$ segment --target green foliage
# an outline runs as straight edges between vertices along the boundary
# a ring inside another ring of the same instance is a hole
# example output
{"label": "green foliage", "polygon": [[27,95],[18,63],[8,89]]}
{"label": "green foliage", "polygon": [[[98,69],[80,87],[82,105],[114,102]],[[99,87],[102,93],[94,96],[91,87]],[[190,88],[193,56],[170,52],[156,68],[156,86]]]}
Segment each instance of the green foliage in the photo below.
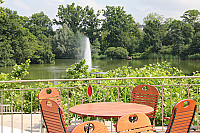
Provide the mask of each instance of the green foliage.
{"label": "green foliage", "polygon": [[127,57],[129,53],[128,52],[127,50],[121,47],[116,47],[118,48],[113,47],[109,47],[105,52],[105,53],[108,57],[113,58],[123,59]]}
{"label": "green foliage", "polygon": [[29,58],[28,61],[27,59],[25,63],[21,63],[21,65],[17,65],[17,64],[13,66],[13,69],[11,73],[10,72],[10,77],[17,79],[21,79],[24,78],[28,73],[29,75],[28,69],[30,65],[30,61],[31,62]]}
{"label": "green foliage", "polygon": [[78,32],[74,33],[66,24],[63,24],[62,28],[59,28],[56,32],[56,33],[53,38],[53,49],[56,56],[56,58],[81,58],[83,57],[85,41],[86,38],[85,37],[82,33]]}
{"label": "green foliage", "polygon": [[66,24],[67,23],[68,25],[75,34],[78,30],[79,31],[83,33],[90,38],[91,43],[98,38],[99,38],[100,30],[99,32],[100,19],[98,19],[99,14],[99,10],[95,15],[94,10],[94,9],[87,6],[84,8],[80,6],[79,5],[75,6],[75,3],[70,4],[72,5],[67,4],[67,7],[65,7],[62,5],[59,6],[57,15],[56,15],[59,19],[59,21],[55,19],[53,20],[55,24],[60,25]]}
{"label": "green foliage", "polygon": [[52,25],[48,24],[48,22],[51,23],[50,19],[41,12],[42,13],[32,15],[30,19],[26,17],[22,17],[17,14],[17,12],[6,8],[0,8],[1,12],[0,19],[0,44],[1,48],[0,59],[0,66],[14,65],[15,63],[19,64],[25,62],[25,60],[29,59],[34,63],[52,63],[54,60],[54,56],[52,53],[51,45],[50,41],[53,34]]}
{"label": "green foliage", "polygon": [[[126,79],[126,86],[132,85],[134,87],[138,85],[144,84],[153,85],[165,85],[163,86],[156,86],[160,94],[156,121],[156,125],[161,125],[162,121],[162,107],[163,105],[164,116],[171,116],[171,111],[170,107],[180,100],[179,92],[181,94],[181,99],[188,98],[188,88],[189,90],[191,99],[196,99],[196,88],[193,86],[185,87],[180,84],[199,84],[199,80],[195,79],[157,79],[145,79],[147,80],[139,79]],[[180,76],[184,76],[181,70],[171,66],[171,64],[167,62],[161,62],[163,63],[150,64],[143,67],[134,69],[131,67],[124,66],[114,70],[106,71],[109,73],[102,76],[104,78],[132,77],[159,77]],[[31,112],[30,108],[31,104],[31,99],[30,95],[32,95],[32,99],[33,111],[39,109],[37,98],[40,90],[36,89],[36,90],[24,90],[22,94],[20,91],[15,90],[6,92],[5,91],[3,95],[5,100],[4,104],[11,103],[11,98],[13,101],[14,108],[21,109],[23,103],[23,108],[24,112],[29,113]],[[82,103],[82,100],[88,99],[86,92],[87,88],[87,84],[81,86],[77,86],[84,83],[92,83],[87,81],[70,81],[66,83],[61,83],[58,85],[54,85],[54,87],[73,87],[77,85],[76,89],[72,89],[69,91],[65,89],[62,89],[62,95],[67,97],[62,100],[64,109],[67,109],[69,104],[72,106],[75,104],[75,98],[80,101],[76,103]],[[129,87],[112,87],[112,91],[108,91],[108,88],[103,87],[98,96],[98,99],[102,99],[106,95],[104,102],[110,102],[112,95],[112,102],[125,102],[125,94],[127,103],[130,101],[131,93],[130,94],[131,88]],[[85,66],[85,60],[83,59],[78,63],[76,63],[66,70],[67,74],[66,78],[78,79],[89,78],[95,78],[95,75],[92,75],[88,70],[88,65]],[[12,73],[8,74],[0,73],[0,80],[6,80],[19,79],[26,75],[30,60],[20,66],[16,65]],[[101,83],[101,87],[99,87],[99,84],[92,84],[93,91],[97,93],[102,86],[123,86],[125,85],[123,80],[103,80]],[[33,87],[29,85],[23,85],[15,83],[5,83],[0,86],[1,89],[9,88],[16,89],[29,89]],[[44,88],[53,87],[53,83],[39,83],[34,85],[37,88]],[[192,75],[199,77],[200,73],[196,72]],[[96,100],[97,95],[93,95],[92,98]],[[92,72],[97,72],[97,69],[93,69]],[[172,104],[169,99],[172,95]],[[74,116],[70,113],[70,119]],[[172,85],[178,85],[176,86],[170,86]],[[119,91],[120,95],[117,95]],[[162,105],[162,100],[164,101]],[[23,96],[23,99],[20,97]],[[162,98],[163,94],[163,100]]]}
{"label": "green foliage", "polygon": [[[141,35],[139,31],[138,26],[131,15],[130,14],[126,14],[126,11],[124,11],[124,8],[119,6],[116,7],[112,6],[106,6],[106,7],[105,11],[103,8],[103,17],[104,15],[105,19],[103,19],[102,27],[102,31],[104,31],[104,39],[105,43],[102,48],[102,52],[103,51],[110,47],[122,47],[128,49],[126,48],[131,46],[130,45],[134,45],[135,43],[135,41],[130,44],[132,39],[135,37],[140,37]],[[130,39],[126,44],[125,38]]]}
{"label": "green foliage", "polygon": [[86,63],[85,59],[83,59],[79,62],[71,65],[71,68],[68,68],[66,71],[67,76],[64,76],[64,78],[69,79],[78,79],[85,78],[90,74],[88,70],[88,65],[85,65],[85,61]]}
{"label": "green foliage", "polygon": [[180,17],[184,19],[182,20],[187,23],[194,24],[196,21],[197,23],[200,17],[200,12],[198,10],[194,9],[193,10],[189,10],[184,13],[183,16]]}
{"label": "green foliage", "polygon": [[76,46],[77,45],[73,44],[74,40],[74,33],[70,30],[68,26],[64,24],[61,29],[60,27],[56,32],[55,36],[53,38],[53,49],[56,56],[56,58],[64,58],[75,57],[76,51],[75,53],[75,48]]}
{"label": "green foliage", "polygon": [[36,51],[33,56],[32,62],[35,63],[41,63],[39,64],[48,63],[54,63],[55,56],[52,52],[52,37],[54,34],[52,26],[52,24],[51,20],[48,18],[49,17],[42,12],[39,13],[37,13],[33,14],[30,18],[23,18],[24,22],[22,23],[24,26],[24,27],[28,28],[31,33],[37,38],[38,42],[38,46]]}
{"label": "green foliage", "polygon": [[146,25],[144,29],[145,34],[144,36],[143,43],[140,47],[141,50],[139,51],[143,51],[148,50],[149,47],[151,47],[151,53],[157,53],[158,51],[162,46],[162,40],[164,36],[163,31],[164,33],[163,26],[159,20],[148,20],[146,23]]}

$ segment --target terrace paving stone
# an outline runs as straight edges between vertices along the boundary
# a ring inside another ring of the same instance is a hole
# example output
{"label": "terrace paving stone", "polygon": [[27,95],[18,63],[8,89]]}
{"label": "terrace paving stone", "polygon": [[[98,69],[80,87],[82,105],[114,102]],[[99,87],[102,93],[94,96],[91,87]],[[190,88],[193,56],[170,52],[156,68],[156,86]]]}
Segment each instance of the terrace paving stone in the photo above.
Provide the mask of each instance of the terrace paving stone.
{"label": "terrace paving stone", "polygon": [[[41,125],[40,127],[41,121],[41,115],[39,114],[32,114],[32,133],[40,133],[40,131]],[[13,132],[16,133],[21,133],[21,118],[22,118],[21,114],[14,114],[13,117]],[[23,128],[24,132],[22,133],[31,133],[31,115],[29,114],[23,114]],[[7,133],[11,132],[11,115],[3,115],[3,128],[4,132],[2,133]],[[111,125],[113,125],[113,122],[112,124],[108,121],[106,121],[105,124],[108,128],[110,131],[111,129]],[[160,133],[164,133],[166,132],[162,131],[162,127],[156,127],[156,131],[158,131]],[[200,133],[200,131],[192,131],[189,133]],[[71,122],[72,125],[76,124],[75,123],[74,118]],[[77,124],[82,122],[82,120],[77,120],[76,123]],[[115,130],[115,129],[113,126],[112,129],[113,133]],[[1,125],[0,127],[0,132],[1,130]],[[1,116],[0,118],[1,119]],[[1,123],[1,120],[0,121]]]}

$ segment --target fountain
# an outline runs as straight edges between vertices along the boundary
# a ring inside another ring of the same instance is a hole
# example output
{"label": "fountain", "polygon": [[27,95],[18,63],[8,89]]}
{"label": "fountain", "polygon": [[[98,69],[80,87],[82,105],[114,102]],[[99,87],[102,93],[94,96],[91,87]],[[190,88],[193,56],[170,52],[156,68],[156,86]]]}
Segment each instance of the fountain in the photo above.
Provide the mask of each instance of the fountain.
{"label": "fountain", "polygon": [[91,53],[90,42],[88,37],[84,36],[84,42],[85,40],[84,46],[85,50],[84,51],[84,58],[86,61],[85,65],[86,65],[90,66],[88,68],[90,71],[92,68],[92,60]]}

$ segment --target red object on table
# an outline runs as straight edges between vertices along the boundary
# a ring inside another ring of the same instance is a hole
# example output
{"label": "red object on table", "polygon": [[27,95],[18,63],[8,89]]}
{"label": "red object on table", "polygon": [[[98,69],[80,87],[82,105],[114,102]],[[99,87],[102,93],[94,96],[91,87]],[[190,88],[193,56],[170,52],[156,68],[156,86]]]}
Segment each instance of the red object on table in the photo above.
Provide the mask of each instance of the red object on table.
{"label": "red object on table", "polygon": [[86,116],[93,117],[100,117],[106,119],[120,117],[126,114],[128,114],[134,112],[143,113],[147,114],[153,112],[154,110],[153,108],[147,105],[138,104],[134,103],[130,103],[112,102],[98,102],[96,103],[90,103],[77,105],[69,109],[70,112],[78,115],[82,117]]}

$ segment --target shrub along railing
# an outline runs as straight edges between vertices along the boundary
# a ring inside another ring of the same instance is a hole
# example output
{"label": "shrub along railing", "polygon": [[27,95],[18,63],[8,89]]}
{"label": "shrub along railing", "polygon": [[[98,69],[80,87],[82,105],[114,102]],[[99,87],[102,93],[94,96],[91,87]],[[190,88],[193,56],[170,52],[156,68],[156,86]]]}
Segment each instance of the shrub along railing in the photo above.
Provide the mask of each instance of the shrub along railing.
{"label": "shrub along railing", "polygon": [[[1,106],[3,105],[10,105],[10,110],[6,112],[1,108],[1,133],[3,133],[3,127],[5,122],[4,116],[10,113],[11,117],[11,132],[13,132],[13,125],[14,121],[13,117],[16,112],[14,110],[18,110],[21,115],[21,130],[24,130],[23,124],[24,114],[30,114],[31,125],[30,126],[30,131],[33,132],[32,122],[34,113],[39,113],[38,94],[42,88],[50,88],[52,87],[58,89],[60,93],[63,106],[66,113],[67,125],[70,125],[72,120],[75,120],[75,125],[78,118],[79,117],[69,112],[69,108],[75,105],[84,103],[93,102],[130,102],[131,94],[133,88],[138,85],[145,84],[152,85],[156,87],[159,91],[159,99],[157,117],[155,121],[155,125],[164,127],[163,118],[167,116],[171,116],[171,112],[174,104],[183,99],[194,99],[199,106],[198,100],[200,80],[200,76],[181,76],[179,77],[135,77],[113,78],[102,78],[80,79],[59,79],[37,80],[4,81],[0,81],[0,93],[1,97],[0,102]],[[93,93],[90,98],[87,93],[88,86],[93,89]],[[199,118],[197,114],[193,123],[195,125],[199,125]],[[197,107],[197,112],[199,112],[199,108]],[[90,119],[88,118],[84,118],[85,120]],[[114,119],[111,121],[115,121]],[[101,82],[98,81],[101,80]]]}

